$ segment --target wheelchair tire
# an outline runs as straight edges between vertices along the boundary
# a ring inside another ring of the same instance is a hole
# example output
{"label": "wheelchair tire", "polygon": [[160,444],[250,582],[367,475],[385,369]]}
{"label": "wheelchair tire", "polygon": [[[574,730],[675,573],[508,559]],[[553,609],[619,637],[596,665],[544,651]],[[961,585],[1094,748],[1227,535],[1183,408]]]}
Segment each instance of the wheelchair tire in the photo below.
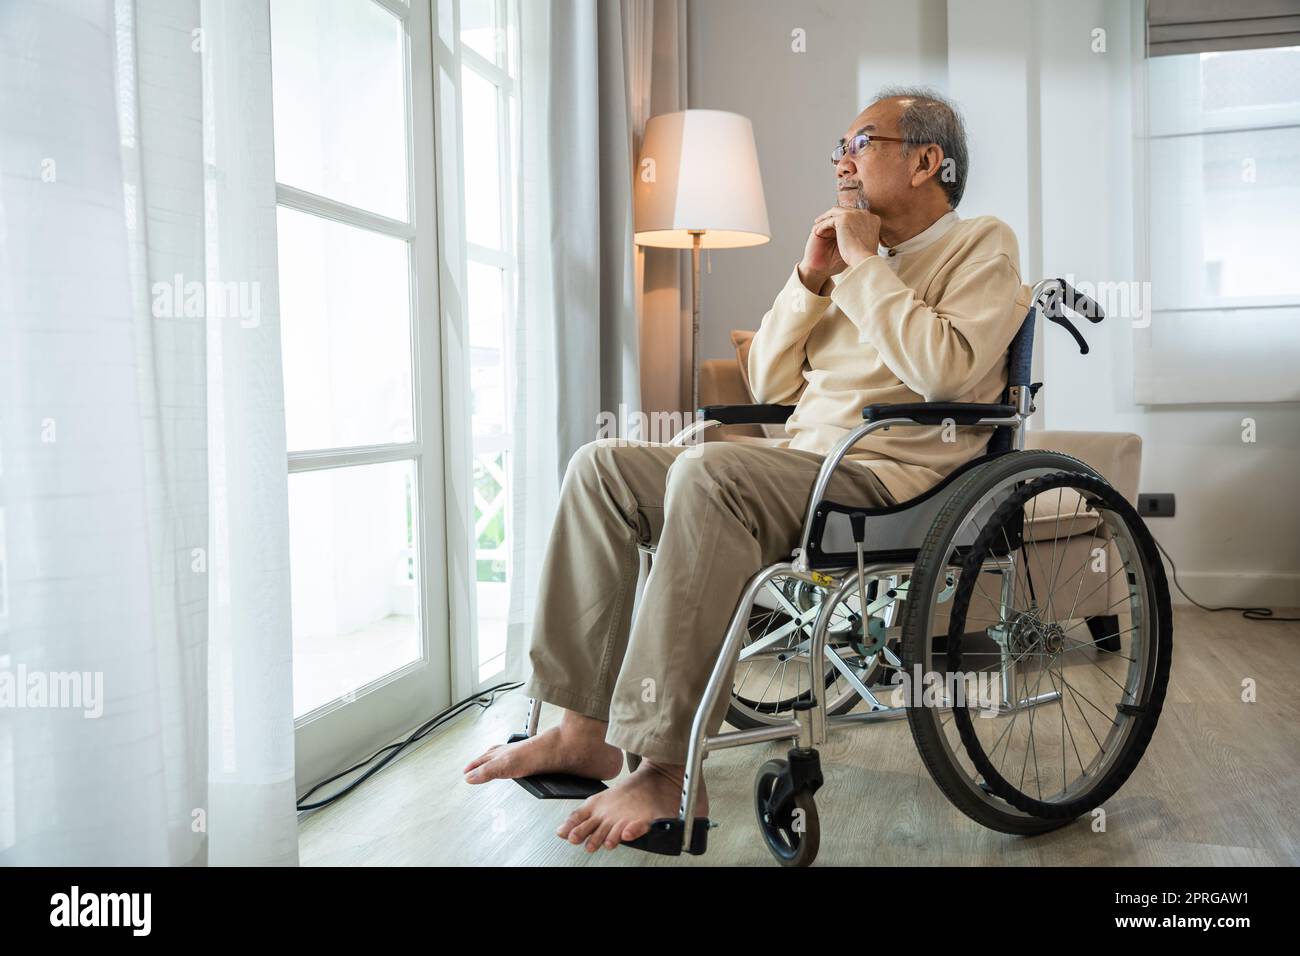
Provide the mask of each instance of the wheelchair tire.
{"label": "wheelchair tire", "polygon": [[[945,655],[945,674],[962,673],[962,643],[973,634],[966,616],[972,596],[991,554],[992,540],[1023,519],[1026,501],[1049,490],[1072,488],[1098,510],[1097,528],[1102,527],[1103,512],[1119,525],[1132,552],[1126,568],[1131,600],[1141,591],[1143,626],[1142,661],[1109,652],[1105,658],[1131,660],[1130,676],[1138,676],[1143,700],[1116,706],[1120,717],[1110,718],[1112,731],[1126,721],[1113,751],[1102,750],[1088,767],[1103,759],[1100,777],[1087,777],[1078,799],[1069,798],[1072,785],[1064,783],[1068,752],[1062,735],[1062,801],[1053,804],[1023,791],[1025,771],[1018,786],[1005,779],[988,756],[965,706],[949,707],[971,770],[962,765],[955,742],[946,735],[940,707],[908,706],[908,719],[919,753],[936,784],[959,810],[986,827],[1006,833],[1032,835],[1058,828],[1103,803],[1121,787],[1136,766],[1149,743],[1164,700],[1172,649],[1172,620],[1167,583],[1155,544],[1137,512],[1090,466],[1065,454],[1034,450],[1009,453],[971,472],[959,483],[932,526],[918,555],[903,619],[903,659],[909,673],[932,670],[940,652]],[[934,645],[932,600],[954,565],[955,543],[964,526],[1005,491],[1010,493],[994,510],[963,557],[942,652]],[[1055,656],[1040,666],[1039,686],[1054,662],[1090,643],[1071,639],[1067,646],[1058,635]],[[998,607],[999,623],[1012,633],[1025,613]],[[1062,664],[1059,702],[1063,736],[1067,725],[1064,669]],[[1029,648],[1016,659],[1050,657],[1043,643]],[[1023,538],[1018,548],[1028,569],[1031,565]],[[1013,684],[1013,694],[1022,701],[1031,699],[1026,682],[1026,696]],[[1018,708],[1018,713],[1035,713],[1034,705]],[[1031,716],[1029,746],[1035,748]],[[1042,608],[1029,615],[1037,622]],[[1082,712],[1077,695],[1072,703]]]}
{"label": "wheelchair tire", "polygon": [[796,790],[788,802],[780,808],[768,808],[768,799],[780,778],[788,772],[788,762],[783,759],[771,759],[761,767],[756,777],[754,794],[756,815],[761,833],[770,852],[785,867],[805,867],[811,865],[817,856],[820,840],[820,825],[814,794],[809,790]]}

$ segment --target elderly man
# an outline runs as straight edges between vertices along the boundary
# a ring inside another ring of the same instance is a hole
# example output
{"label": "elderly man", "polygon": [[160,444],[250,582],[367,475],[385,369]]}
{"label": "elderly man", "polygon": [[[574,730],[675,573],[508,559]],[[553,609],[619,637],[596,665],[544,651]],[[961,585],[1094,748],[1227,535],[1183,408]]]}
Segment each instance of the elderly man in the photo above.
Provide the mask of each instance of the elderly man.
{"label": "elderly man", "polygon": [[[677,815],[691,723],[745,581],[764,565],[786,558],[797,544],[807,500],[826,453],[872,403],[998,400],[1006,383],[1006,353],[1022,316],[1014,304],[1021,285],[1015,236],[1005,224],[987,216],[963,221],[955,214],[967,177],[967,150],[961,120],[951,104],[929,90],[888,90],[853,121],[833,151],[838,203],[813,219],[803,255],[752,340],[748,371],[758,401],[796,404],[782,447],[715,441],[688,450],[661,444],[603,440],[584,445],[570,462],[548,551],[531,653],[530,695],[565,709],[558,725],[522,742],[492,748],[465,768],[470,784],[555,770],[605,780],[619,775],[624,750],[645,758],[634,773],[586,801],[563,823],[558,835],[591,851],[643,836],[654,819]],[[938,425],[867,435],[836,473],[827,496],[842,503],[878,507],[916,496],[981,451],[989,436],[969,428],[946,434]],[[639,613],[629,635],[638,569],[638,540],[658,544]],[[725,717],[725,696],[708,727],[713,734]],[[702,786],[696,816],[707,816],[707,797]]]}

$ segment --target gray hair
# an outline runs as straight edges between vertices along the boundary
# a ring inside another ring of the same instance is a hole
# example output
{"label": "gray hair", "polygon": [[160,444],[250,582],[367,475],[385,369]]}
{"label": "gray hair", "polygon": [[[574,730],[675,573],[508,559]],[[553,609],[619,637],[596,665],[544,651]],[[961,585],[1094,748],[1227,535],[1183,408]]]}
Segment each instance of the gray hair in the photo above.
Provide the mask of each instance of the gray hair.
{"label": "gray hair", "polygon": [[890,98],[906,98],[912,100],[902,111],[899,122],[901,137],[907,141],[903,148],[907,151],[916,146],[934,143],[942,149],[946,161],[951,160],[950,172],[941,169],[938,181],[948,198],[950,206],[955,209],[963,196],[969,169],[969,159],[965,128],[961,115],[954,103],[930,87],[886,87],[878,93],[873,103]]}

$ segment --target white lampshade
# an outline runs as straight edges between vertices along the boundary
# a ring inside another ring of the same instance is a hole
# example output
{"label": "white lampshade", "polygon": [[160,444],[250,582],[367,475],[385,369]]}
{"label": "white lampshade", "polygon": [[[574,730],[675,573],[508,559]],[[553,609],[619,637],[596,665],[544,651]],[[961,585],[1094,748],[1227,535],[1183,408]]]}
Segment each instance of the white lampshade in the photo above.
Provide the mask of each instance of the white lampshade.
{"label": "white lampshade", "polygon": [[693,231],[702,232],[701,247],[733,248],[763,244],[770,240],[770,231],[751,121],[743,116],[725,111],[695,109],[655,116],[647,122],[641,154],[635,173],[635,242],[645,246],[691,249]]}

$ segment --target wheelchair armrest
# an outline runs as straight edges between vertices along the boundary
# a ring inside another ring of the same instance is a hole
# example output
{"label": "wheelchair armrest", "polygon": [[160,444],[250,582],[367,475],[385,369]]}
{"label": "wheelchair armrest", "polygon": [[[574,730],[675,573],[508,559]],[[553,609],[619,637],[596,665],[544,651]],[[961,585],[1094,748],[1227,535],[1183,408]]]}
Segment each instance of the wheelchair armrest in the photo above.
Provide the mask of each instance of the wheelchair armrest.
{"label": "wheelchair armrest", "polygon": [[740,424],[784,424],[796,408],[792,405],[758,404],[749,405],[710,405],[701,407],[698,411],[701,419],[712,419],[723,425]]}
{"label": "wheelchair armrest", "polygon": [[940,425],[949,419],[960,425],[973,425],[983,418],[1006,418],[1016,415],[1016,409],[1013,405],[946,402],[928,402],[922,403],[875,404],[864,407],[862,414],[865,421],[874,421],[890,418],[906,418],[919,424]]}

